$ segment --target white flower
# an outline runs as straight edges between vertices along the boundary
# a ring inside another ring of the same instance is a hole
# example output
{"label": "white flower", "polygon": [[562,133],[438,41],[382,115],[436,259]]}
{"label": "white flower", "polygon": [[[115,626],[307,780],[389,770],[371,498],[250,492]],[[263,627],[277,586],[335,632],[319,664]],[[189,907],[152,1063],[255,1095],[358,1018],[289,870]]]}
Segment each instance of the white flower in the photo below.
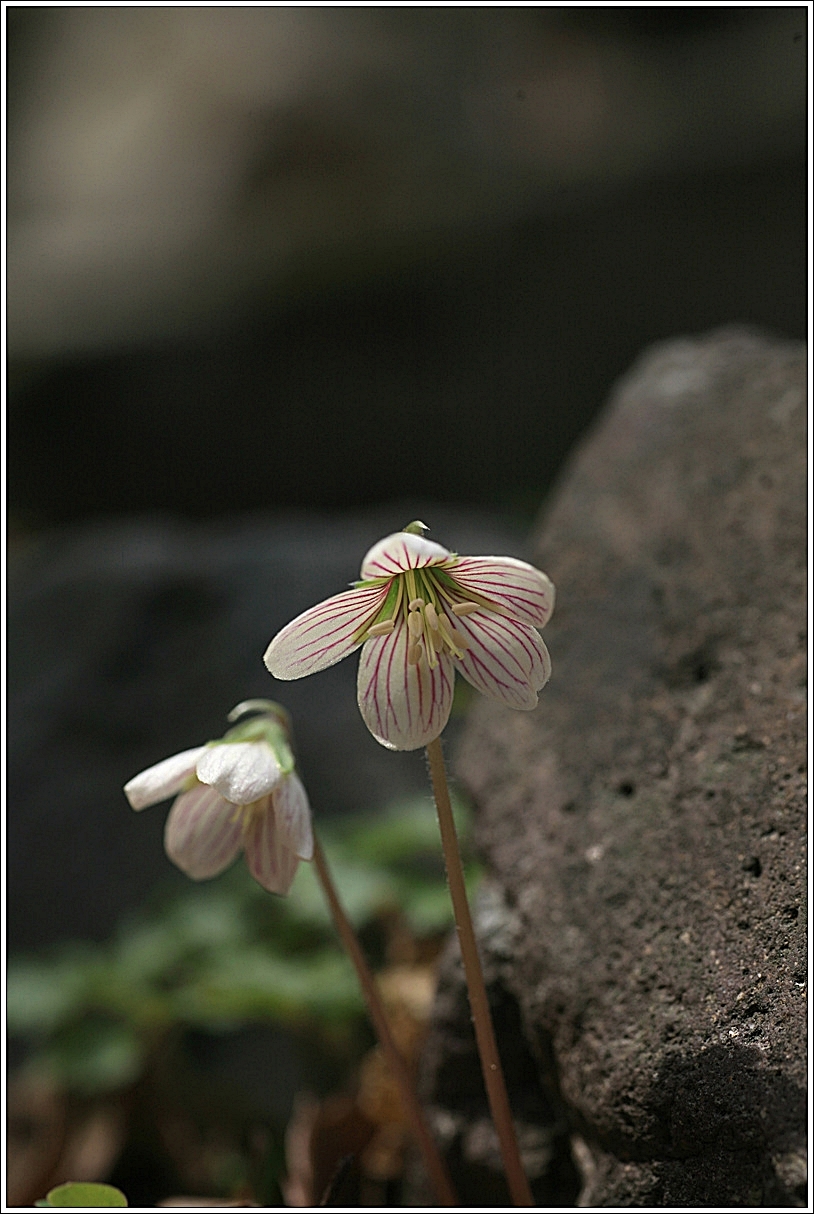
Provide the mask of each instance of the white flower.
{"label": "white flower", "polygon": [[362,646],[358,675],[358,704],[365,723],[379,743],[393,750],[419,749],[440,735],[450,715],[456,669],[480,692],[515,709],[529,710],[537,706],[537,693],[549,679],[551,667],[548,651],[537,631],[549,620],[554,605],[555,589],[546,575],[523,561],[507,557],[461,557],[416,533],[425,526],[418,523],[375,544],[363,560],[360,583],[304,612],[275,635],[264,657],[272,676],[289,681],[327,668]]}
{"label": "white flower", "polygon": [[138,774],[123,789],[134,811],[176,796],[165,826],[165,849],[170,859],[189,876],[197,880],[213,877],[229,867],[242,848],[251,875],[268,891],[285,895],[292,884],[300,859],[310,860],[314,851],[309,801],[297,775],[286,735],[286,725],[278,708],[267,701],[249,701],[233,710],[228,719],[234,720],[248,711],[261,707],[264,714],[240,723],[220,740],[179,753]]}

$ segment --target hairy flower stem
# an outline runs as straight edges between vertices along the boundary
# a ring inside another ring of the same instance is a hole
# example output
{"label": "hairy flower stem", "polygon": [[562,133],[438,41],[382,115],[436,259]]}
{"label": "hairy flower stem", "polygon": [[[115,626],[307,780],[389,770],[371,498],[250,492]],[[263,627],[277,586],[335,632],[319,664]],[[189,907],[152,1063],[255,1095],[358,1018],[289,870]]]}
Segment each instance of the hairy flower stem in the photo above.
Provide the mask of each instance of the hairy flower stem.
{"label": "hairy flower stem", "polygon": [[334,919],[339,936],[355,967],[370,1017],[380,1044],[398,1086],[404,1111],[422,1154],[425,1166],[440,1206],[459,1207],[459,1201],[444,1162],[429,1130],[415,1091],[413,1080],[393,1038],[375,982],[366,961],[355,932],[342,907],[319,841],[315,836],[314,841],[313,862]]}
{"label": "hairy flower stem", "polygon": [[426,750],[442,839],[449,885],[469,996],[470,1006],[488,1099],[499,1142],[511,1198],[515,1207],[533,1207],[535,1203],[522,1165],[491,1017],[466,891],[460,854],[450,799],[440,737],[427,744]]}

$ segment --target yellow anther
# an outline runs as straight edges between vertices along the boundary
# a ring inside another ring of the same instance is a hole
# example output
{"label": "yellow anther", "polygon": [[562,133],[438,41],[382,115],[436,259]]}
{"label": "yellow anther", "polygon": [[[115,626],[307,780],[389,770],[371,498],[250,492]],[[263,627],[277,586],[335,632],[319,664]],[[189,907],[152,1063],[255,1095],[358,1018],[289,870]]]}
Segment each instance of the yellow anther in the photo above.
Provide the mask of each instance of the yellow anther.
{"label": "yellow anther", "polygon": [[426,619],[431,629],[438,631],[439,624],[438,621],[438,616],[432,603],[427,603],[424,610]]}
{"label": "yellow anther", "polygon": [[453,604],[451,608],[452,612],[457,616],[465,616],[470,614],[475,611],[484,609],[479,604],[469,601],[462,602]]}
{"label": "yellow anther", "polygon": [[375,637],[386,635],[392,632],[395,627],[395,620],[390,619],[372,625],[368,630],[368,636]]}
{"label": "yellow anther", "polygon": [[424,600],[420,597],[414,597],[408,604],[408,610],[411,612],[417,611],[424,607]]}
{"label": "yellow anther", "polygon": [[422,635],[424,630],[423,619],[419,611],[415,611],[408,614],[408,628],[410,633],[415,639]]}
{"label": "yellow anther", "polygon": [[457,656],[470,647],[468,639],[454,628],[448,616],[444,612],[439,618],[439,624],[441,633],[448,648]]}
{"label": "yellow anther", "polygon": [[419,643],[414,643],[409,646],[407,656],[408,663],[412,665],[418,665],[420,662],[423,655],[423,646]]}

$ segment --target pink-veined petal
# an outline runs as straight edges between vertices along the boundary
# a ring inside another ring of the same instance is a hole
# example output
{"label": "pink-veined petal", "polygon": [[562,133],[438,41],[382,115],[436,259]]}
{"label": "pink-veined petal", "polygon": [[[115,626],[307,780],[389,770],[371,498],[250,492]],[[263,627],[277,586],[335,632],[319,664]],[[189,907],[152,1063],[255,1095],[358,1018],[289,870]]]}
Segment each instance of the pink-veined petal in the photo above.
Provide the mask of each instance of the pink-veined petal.
{"label": "pink-veined petal", "polygon": [[423,537],[409,533],[399,532],[382,539],[369,550],[362,563],[361,574],[362,578],[389,577],[407,570],[441,564],[450,558],[450,552],[438,544]]}
{"label": "pink-veined petal", "polygon": [[299,858],[283,841],[276,824],[270,797],[265,812],[256,811],[246,829],[244,836],[245,859],[251,874],[258,883],[270,892],[283,895],[288,893],[297,870]]}
{"label": "pink-veined petal", "polygon": [[551,616],[555,600],[555,588],[545,573],[522,561],[508,557],[461,557],[449,572],[464,594],[468,592],[474,593],[496,604],[512,619],[538,627],[543,627]]}
{"label": "pink-veined petal", "polygon": [[199,784],[176,800],[167,818],[164,840],[166,852],[170,859],[189,876],[197,880],[214,877],[228,867],[240,850],[242,839],[240,816],[235,806],[226,801],[210,786]]}
{"label": "pink-veined petal", "polygon": [[456,620],[456,628],[469,640],[469,647],[460,658],[455,658],[455,665],[469,682],[481,693],[514,709],[529,710],[534,708],[538,701],[537,693],[550,678],[551,664],[547,649],[537,631],[529,626],[483,610]]}
{"label": "pink-veined petal", "polygon": [[407,626],[402,620],[393,632],[382,637],[372,638],[365,643],[360,658],[357,685],[358,704],[365,723],[378,742],[392,750],[413,750],[425,745],[439,736],[448,721],[453,697],[454,669],[448,655],[442,654],[436,667],[430,670],[424,661],[417,666],[407,662],[407,651],[409,639]]}
{"label": "pink-veined petal", "polygon": [[313,855],[313,838],[310,807],[306,791],[297,774],[293,772],[283,778],[275,789],[272,798],[277,830],[281,841],[300,858],[304,860],[311,860]]}
{"label": "pink-veined petal", "polygon": [[362,642],[357,635],[367,619],[373,618],[382,606],[390,587],[385,584],[381,586],[354,588],[332,597],[303,613],[287,625],[274,637],[264,656],[265,664],[273,676],[282,680],[297,679],[330,667],[354,651]]}
{"label": "pink-veined petal", "polygon": [[207,747],[197,764],[197,777],[203,783],[212,786],[228,801],[236,805],[246,805],[268,795],[281,779],[282,773],[270,747],[264,741],[250,741],[219,744]]}
{"label": "pink-veined petal", "polygon": [[196,763],[206,747],[198,746],[175,755],[162,761],[147,769],[131,779],[124,787],[124,792],[132,808],[138,810],[151,806],[179,793],[187,780],[195,773]]}

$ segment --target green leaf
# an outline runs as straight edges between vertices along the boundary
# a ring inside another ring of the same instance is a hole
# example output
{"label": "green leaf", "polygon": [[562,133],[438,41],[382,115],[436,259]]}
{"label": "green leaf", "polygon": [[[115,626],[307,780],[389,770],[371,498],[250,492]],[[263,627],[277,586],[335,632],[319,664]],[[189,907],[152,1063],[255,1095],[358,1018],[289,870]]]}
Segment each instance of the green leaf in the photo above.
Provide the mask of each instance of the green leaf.
{"label": "green leaf", "polygon": [[443,886],[423,884],[406,886],[401,903],[401,907],[412,931],[419,935],[428,935],[449,929],[454,922],[454,918],[448,890]]}
{"label": "green leaf", "polygon": [[137,1034],[127,1024],[88,1015],[83,1020],[65,1027],[51,1039],[45,1051],[45,1057],[70,1088],[88,1095],[111,1091],[128,1085],[138,1076],[143,1061],[144,1047]]}
{"label": "green leaf", "polygon": [[[339,950],[335,930],[312,864],[302,864],[288,899],[274,898],[252,880],[244,865],[237,865],[205,886],[167,892],[123,925],[114,939],[102,945],[67,945],[39,959],[21,959],[10,964],[8,982],[8,1026],[14,1032],[24,1033],[38,1043],[42,1060],[52,1065],[69,1089],[81,1092],[111,1091],[131,1083],[139,1073],[149,1041],[171,1025],[230,1027],[252,1021],[312,1020],[325,1032],[333,1016],[343,1031],[363,1009],[353,970]],[[417,796],[377,812],[333,822],[321,831],[333,876],[350,920],[363,929],[384,913],[397,907],[418,935],[447,931],[452,921],[435,809],[430,798]],[[469,815],[465,805],[454,804],[459,834],[465,841]],[[477,865],[465,865],[468,889],[478,880]]]}
{"label": "green leaf", "polygon": [[347,958],[332,948],[324,948],[319,953],[288,958],[273,955],[266,950],[245,948],[239,952],[224,951],[196,981],[178,995],[177,1009],[183,1020],[214,1026],[261,1018],[296,1022],[310,1016],[343,1019],[358,1015],[363,1007],[354,971]]}
{"label": "green leaf", "polygon": [[[356,928],[373,917],[380,909],[397,901],[397,888],[387,872],[348,859],[346,850],[327,843],[324,846],[331,872],[346,914]],[[302,865],[285,905],[288,914],[310,924],[328,927],[332,922],[323,891],[312,865]]]}
{"label": "green leaf", "polygon": [[[341,838],[343,852],[353,855],[356,860],[372,865],[392,867],[414,857],[421,856],[437,860],[439,881],[443,884],[443,855],[435,807],[429,798],[421,797],[391,805],[383,812],[347,821],[342,831]],[[465,837],[469,823],[469,812],[461,802],[457,801],[452,806],[459,835]]]}
{"label": "green leaf", "polygon": [[[453,910],[447,884],[424,876],[406,872],[401,883],[400,906],[413,932],[418,936],[434,934],[450,930],[454,922]],[[481,871],[478,866],[470,864],[465,868],[465,881],[468,896],[471,902],[481,878]]]}
{"label": "green leaf", "polygon": [[87,988],[86,967],[73,958],[56,960],[10,962],[7,980],[7,1025],[11,1032],[19,1031],[48,1033],[52,1031],[84,1002]]}
{"label": "green leaf", "polygon": [[100,1208],[105,1207],[128,1207],[126,1196],[118,1189],[106,1184],[79,1182],[67,1182],[52,1189],[44,1200],[37,1201],[35,1205],[39,1207],[63,1208],[68,1207]]}

